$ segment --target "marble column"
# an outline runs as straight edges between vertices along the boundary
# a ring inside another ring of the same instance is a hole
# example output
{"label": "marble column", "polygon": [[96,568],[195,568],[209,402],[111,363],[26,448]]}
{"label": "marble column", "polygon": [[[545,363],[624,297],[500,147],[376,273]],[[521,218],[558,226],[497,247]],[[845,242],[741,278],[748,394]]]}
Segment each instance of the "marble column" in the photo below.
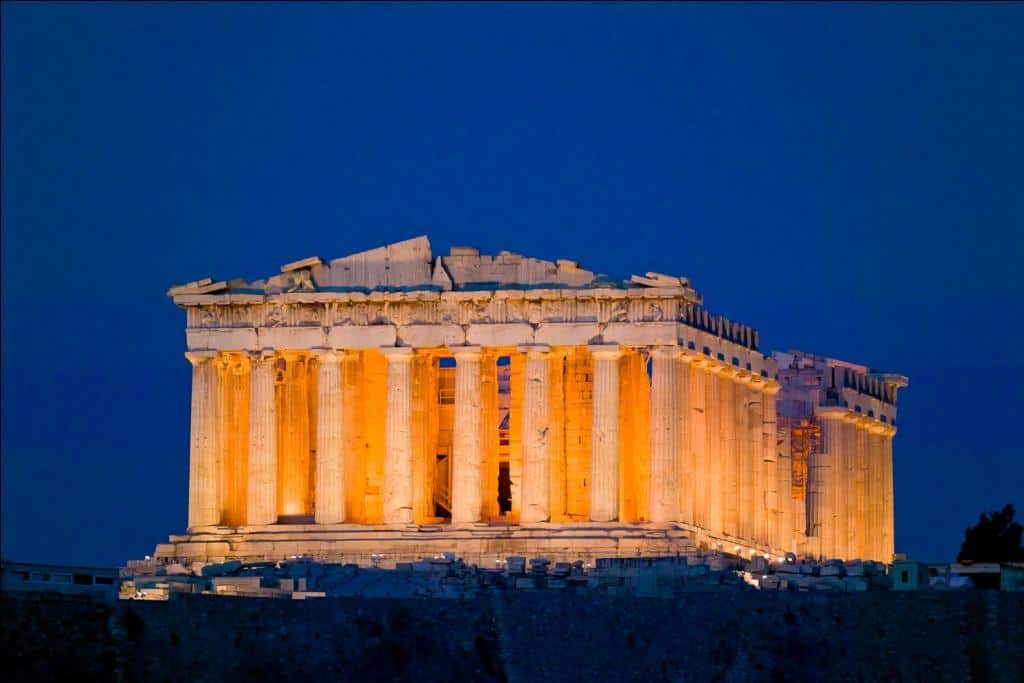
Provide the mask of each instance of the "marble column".
{"label": "marble column", "polygon": [[526,354],[524,389],[522,413],[522,493],[521,522],[543,522],[550,517],[549,489],[550,485],[550,452],[549,435],[550,429],[549,384],[549,346],[531,345],[518,349]]}
{"label": "marble column", "polygon": [[841,428],[845,409],[837,407],[820,407],[815,410],[821,422],[823,445],[819,450],[811,455],[809,465],[807,499],[808,519],[808,535],[817,539],[812,547],[822,558],[834,558],[836,554],[836,526],[835,522],[836,508],[837,454],[841,441]]}
{"label": "marble column", "polygon": [[481,380],[481,349],[477,345],[451,348],[456,361],[455,378],[455,393],[451,506],[453,524],[475,523],[481,520],[482,505]]}
{"label": "marble column", "polygon": [[[742,370],[736,374],[735,399],[736,441],[738,484],[737,510],[738,528],[738,536],[749,541],[755,540],[755,513],[756,505],[754,456],[750,439],[750,422],[751,404],[754,398],[750,389],[752,378],[748,371]],[[756,454],[760,457],[760,448]],[[760,433],[759,420],[757,426]]]}
{"label": "marble column", "polygon": [[618,345],[593,345],[588,347],[593,359],[593,399],[591,448],[590,520],[603,522],[616,520],[619,508],[619,381],[620,377],[619,362],[622,352]]}
{"label": "marble column", "polygon": [[723,532],[734,537],[739,536],[739,510],[738,506],[739,484],[739,466],[736,430],[736,403],[737,385],[735,381],[736,369],[730,366],[723,366],[718,377],[720,401],[720,423],[721,499]]}
{"label": "marble column", "polygon": [[844,417],[843,432],[843,485],[845,489],[845,510],[846,526],[844,559],[855,559],[859,557],[857,526],[857,414],[848,411]]}
{"label": "marble column", "polygon": [[387,401],[386,405],[383,492],[383,521],[387,524],[407,524],[412,522],[413,476],[412,391],[412,376],[411,363],[414,353],[413,349],[406,347],[386,347],[381,349],[387,361]]}
{"label": "marble column", "polygon": [[679,355],[679,347],[671,346],[654,347],[651,352],[652,366],[650,426],[649,513],[648,520],[659,523],[679,520],[679,475],[680,445],[678,431],[677,404],[677,378],[676,365]]}
{"label": "marble column", "polygon": [[847,422],[849,411],[845,411],[838,419],[838,424],[835,429],[835,446],[827,446],[831,451],[834,470],[833,486],[834,514],[834,556],[840,558],[846,558],[850,557],[847,540],[849,526],[848,519],[847,473],[848,458]]}
{"label": "marble column", "polygon": [[777,415],[776,396],[781,386],[774,380],[767,380],[764,384],[762,392],[762,450],[766,498],[766,507],[770,514],[767,530],[769,547],[783,551],[790,551],[792,543],[791,465],[789,458],[780,457],[777,441]]}
{"label": "marble column", "polygon": [[724,530],[724,505],[722,491],[723,482],[722,415],[721,384],[719,374],[724,367],[710,360],[706,363],[705,376],[705,421],[707,476],[706,480],[707,492],[707,527],[712,533],[721,534]]}
{"label": "marble column", "polygon": [[275,386],[276,382],[275,355],[271,349],[251,354],[252,365],[249,428],[247,511],[247,525],[264,525],[276,523],[277,518],[277,436]]}
{"label": "marble column", "polygon": [[883,446],[885,427],[882,423],[872,420],[868,429],[868,462],[867,477],[868,517],[869,559],[880,561],[884,560],[883,521],[884,492],[883,485]]}
{"label": "marble column", "polygon": [[679,475],[677,479],[679,483],[679,511],[677,519],[688,524],[695,524],[695,493],[697,485],[695,478],[695,455],[692,445],[691,376],[692,371],[691,364],[694,357],[691,351],[683,350],[676,364],[676,408],[679,449]]}
{"label": "marble column", "polygon": [[690,365],[690,404],[691,408],[690,443],[693,452],[694,518],[693,523],[699,528],[704,529],[708,528],[708,480],[706,403],[706,359],[700,355],[693,355]]}
{"label": "marble column", "polygon": [[316,451],[316,474],[314,507],[316,524],[333,524],[345,521],[344,474],[344,431],[342,386],[340,362],[345,351],[337,352],[326,349],[318,349],[313,351],[318,359]]}
{"label": "marble column", "polygon": [[856,496],[854,503],[856,521],[855,528],[855,548],[853,552],[857,558],[868,559],[871,553],[869,522],[868,475],[868,428],[872,420],[862,415],[856,417],[855,456],[855,480]]}
{"label": "marble column", "polygon": [[768,544],[769,540],[768,532],[770,513],[766,506],[767,501],[765,464],[763,444],[763,397],[762,390],[765,383],[759,375],[752,375],[749,387],[747,413],[748,436],[750,452],[749,458],[753,474],[752,479],[752,538],[760,544]]}
{"label": "marble column", "polygon": [[190,439],[188,521],[189,528],[218,525],[220,521],[220,503],[219,496],[220,470],[218,454],[217,413],[218,385],[217,372],[215,364],[216,352],[187,352],[186,357],[192,365],[192,382]]}
{"label": "marble column", "polygon": [[897,429],[891,425],[885,425],[887,429],[883,434],[882,455],[882,490],[883,496],[882,517],[883,553],[881,559],[887,563],[892,562],[895,550],[894,537],[894,489],[893,466],[893,439]]}

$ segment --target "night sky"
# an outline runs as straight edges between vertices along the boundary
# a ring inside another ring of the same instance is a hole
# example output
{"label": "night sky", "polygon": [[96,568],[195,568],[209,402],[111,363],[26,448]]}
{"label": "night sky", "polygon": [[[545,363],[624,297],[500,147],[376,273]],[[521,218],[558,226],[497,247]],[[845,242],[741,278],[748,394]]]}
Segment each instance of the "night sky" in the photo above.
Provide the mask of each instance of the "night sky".
{"label": "night sky", "polygon": [[896,549],[926,560],[951,559],[978,512],[1024,502],[1019,395],[1024,385],[1019,269],[1024,257],[1024,5],[361,5],[29,4],[2,7],[2,548],[5,559],[110,565],[141,557],[185,527],[190,367],[183,356],[185,315],[164,296],[168,286],[205,276],[263,278],[291,260],[317,255],[327,259],[426,233],[439,254],[454,244],[580,261],[584,267],[618,277],[651,271],[689,275],[710,310],[760,329],[763,350],[799,349],[907,374],[895,446]]}

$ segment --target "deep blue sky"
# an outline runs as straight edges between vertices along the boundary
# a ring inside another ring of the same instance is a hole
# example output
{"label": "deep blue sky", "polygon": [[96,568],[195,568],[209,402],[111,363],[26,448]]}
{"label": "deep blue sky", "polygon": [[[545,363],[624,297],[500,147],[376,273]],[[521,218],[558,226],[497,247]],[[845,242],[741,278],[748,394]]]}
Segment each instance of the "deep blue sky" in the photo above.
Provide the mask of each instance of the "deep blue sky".
{"label": "deep blue sky", "polygon": [[165,297],[167,286],[208,275],[259,277],[310,254],[330,258],[426,232],[439,252],[455,243],[579,261],[616,277],[650,270],[690,275],[711,310],[758,327],[765,349],[798,348],[906,373],[895,453],[897,548],[924,559],[949,558],[977,513],[1011,502],[1024,509],[1019,397],[1024,381],[1019,265],[1024,257],[1024,57],[1024,5],[355,5],[29,4],[2,7],[2,554],[22,560],[110,564],[140,557],[185,525],[190,371],[184,356],[184,314]]}

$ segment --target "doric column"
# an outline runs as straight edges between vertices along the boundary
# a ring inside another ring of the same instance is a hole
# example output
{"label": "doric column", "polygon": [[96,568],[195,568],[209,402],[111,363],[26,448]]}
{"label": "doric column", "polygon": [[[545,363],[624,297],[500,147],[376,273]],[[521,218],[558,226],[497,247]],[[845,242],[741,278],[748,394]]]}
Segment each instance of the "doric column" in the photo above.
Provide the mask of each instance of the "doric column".
{"label": "doric column", "polygon": [[383,494],[383,515],[385,524],[412,523],[413,476],[412,393],[412,381],[411,362],[414,354],[413,349],[406,347],[386,347],[381,349],[387,361],[387,397],[385,423],[385,440]]}
{"label": "doric column", "polygon": [[549,488],[550,484],[549,409],[549,347],[539,345],[519,347],[526,355],[524,390],[522,414],[522,497],[521,522],[545,521],[550,517]]}
{"label": "doric column", "polygon": [[[754,527],[755,496],[754,485],[755,472],[750,435],[750,407],[753,397],[750,388],[751,376],[748,371],[740,370],[735,377],[734,397],[735,403],[735,436],[738,485],[737,504],[738,536],[752,542],[755,538]],[[758,422],[758,433],[761,426]]]}
{"label": "doric column", "polygon": [[866,559],[870,556],[869,515],[867,470],[868,466],[868,429],[871,419],[857,414],[855,422],[856,429],[854,450],[855,486],[855,495],[852,505],[854,509],[855,525],[854,524],[855,545],[851,552],[858,558]]}
{"label": "doric column", "polygon": [[857,523],[857,423],[858,417],[856,413],[848,411],[845,416],[842,431],[843,444],[842,483],[845,491],[844,508],[843,513],[846,520],[844,559],[854,559],[859,557]]}
{"label": "doric column", "polygon": [[192,383],[190,440],[188,522],[189,528],[217,525],[220,521],[219,481],[220,469],[218,456],[217,411],[218,388],[215,362],[216,352],[190,352],[185,354],[192,365]]}
{"label": "doric column", "polygon": [[337,352],[326,349],[318,349],[313,352],[318,357],[316,455],[316,474],[314,507],[316,524],[333,524],[345,521],[344,474],[344,428],[343,395],[340,363],[345,351]]}
{"label": "doric column", "polygon": [[277,518],[277,436],[275,392],[276,372],[274,367],[275,357],[271,349],[252,354],[251,387],[249,427],[247,512],[247,525],[264,525],[276,523]]}
{"label": "doric column", "polygon": [[705,372],[705,421],[707,476],[705,484],[707,488],[707,527],[712,533],[721,534],[724,530],[723,472],[722,403],[720,388],[722,384],[718,375],[724,367],[712,361],[708,361]]}
{"label": "doric column", "polygon": [[676,365],[679,354],[678,346],[661,346],[653,348],[651,353],[652,365],[650,429],[649,520],[653,522],[677,521],[679,517],[680,444],[678,430],[677,403],[677,376]]}
{"label": "doric column", "polygon": [[594,372],[591,448],[590,520],[602,522],[616,520],[619,508],[619,372],[619,362],[622,352],[618,345],[593,345],[588,348],[592,355]]}
{"label": "doric column", "polygon": [[887,429],[883,434],[882,451],[882,489],[883,497],[882,516],[883,554],[881,558],[885,563],[891,563],[895,552],[894,535],[894,488],[893,465],[893,439],[897,429],[891,425],[885,425]]}
{"label": "doric column", "polygon": [[690,405],[691,409],[690,446],[693,453],[693,497],[694,515],[693,524],[702,529],[708,528],[708,474],[705,396],[706,368],[706,359],[699,355],[693,355],[690,364]]}
{"label": "doric column", "polygon": [[849,527],[848,518],[847,472],[849,456],[848,451],[847,426],[850,413],[847,409],[839,418],[839,423],[836,429],[835,445],[827,447],[831,449],[834,478],[833,482],[834,492],[834,524],[835,528],[834,543],[834,557],[846,559],[850,558],[847,540]]}
{"label": "doric column", "polygon": [[679,448],[679,475],[677,479],[679,483],[679,507],[678,520],[690,524],[695,524],[695,492],[698,485],[695,479],[695,455],[692,445],[691,377],[692,370],[691,365],[695,355],[684,349],[676,363],[676,414]]}
{"label": "doric column", "polygon": [[763,459],[766,502],[766,509],[770,511],[770,518],[767,529],[768,544],[773,548],[788,552],[791,548],[792,526],[791,479],[790,458],[780,458],[777,445],[777,423],[776,396],[781,386],[774,380],[768,380],[763,384],[762,397],[762,455]]}
{"label": "doric column", "polygon": [[768,530],[771,513],[767,507],[765,457],[763,446],[763,397],[762,390],[765,384],[760,376],[752,374],[749,386],[747,409],[747,421],[750,465],[752,472],[752,501],[751,522],[752,538],[760,544],[769,544]]}
{"label": "doric column", "polygon": [[722,532],[734,536],[739,536],[738,498],[739,492],[739,470],[738,449],[736,441],[736,403],[737,385],[735,381],[736,369],[730,366],[722,366],[718,376],[720,405],[720,437]]}
{"label": "doric column", "polygon": [[837,407],[817,407],[816,414],[820,417],[823,436],[823,448],[811,455],[809,466],[807,499],[808,513],[808,535],[817,538],[816,550],[822,557],[831,558],[836,557],[836,485],[838,476],[837,467],[837,452],[840,446],[842,422],[845,409]]}
{"label": "doric column", "polygon": [[480,373],[481,349],[477,346],[452,348],[456,361],[452,485],[451,500],[452,524],[480,522],[482,505],[481,478],[481,420]]}
{"label": "doric column", "polygon": [[869,555],[868,559],[880,561],[884,561],[883,518],[884,497],[883,476],[883,445],[886,426],[876,420],[872,420],[869,424],[868,431],[868,467],[867,471],[868,523]]}

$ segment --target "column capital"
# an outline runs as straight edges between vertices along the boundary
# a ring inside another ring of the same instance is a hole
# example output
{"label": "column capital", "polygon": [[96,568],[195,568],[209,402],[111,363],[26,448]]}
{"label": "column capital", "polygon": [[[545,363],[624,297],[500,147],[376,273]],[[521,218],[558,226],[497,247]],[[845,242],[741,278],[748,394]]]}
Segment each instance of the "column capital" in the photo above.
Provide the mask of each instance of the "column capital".
{"label": "column capital", "polygon": [[230,372],[236,375],[245,375],[250,369],[250,360],[247,353],[243,352],[229,352],[221,354],[218,360],[221,370],[226,373]]}
{"label": "column capital", "polygon": [[739,384],[750,384],[753,380],[754,375],[749,371],[743,368],[734,367],[735,374],[734,381]]}
{"label": "column capital", "polygon": [[734,378],[737,374],[737,368],[733,366],[720,362],[717,372],[723,377]]}
{"label": "column capital", "polygon": [[409,363],[415,354],[413,347],[401,347],[389,346],[387,347],[380,347],[380,351],[385,357],[389,363]]}
{"label": "column capital", "polygon": [[597,359],[606,360],[614,360],[618,359],[622,356],[623,352],[621,345],[615,344],[591,344],[586,347],[596,361]]}
{"label": "column capital", "polygon": [[250,351],[249,354],[250,359],[253,363],[264,362],[269,360],[273,360],[276,355],[276,350],[269,347],[265,347],[261,349]]}
{"label": "column capital", "polygon": [[870,434],[874,434],[881,435],[885,435],[890,427],[889,425],[881,423],[880,421],[874,420],[869,418],[870,422],[867,428]]}
{"label": "column capital", "polygon": [[845,408],[838,406],[815,406],[815,415],[823,419],[827,419],[840,420],[844,419],[844,415],[848,412]]}
{"label": "column capital", "polygon": [[853,411],[847,410],[843,416],[843,420],[848,423],[854,424],[858,423],[860,419],[860,415],[859,415]]}
{"label": "column capital", "polygon": [[661,345],[649,347],[651,356],[669,360],[678,358],[681,352],[680,348],[676,345]]}
{"label": "column capital", "polygon": [[540,358],[545,357],[550,351],[550,346],[543,344],[531,344],[529,345],[521,345],[517,347],[517,350],[526,354],[528,358]]}
{"label": "column capital", "polygon": [[316,358],[321,362],[333,362],[340,359],[340,354],[331,348],[325,347],[313,347],[311,350],[311,355]]}
{"label": "column capital", "polygon": [[778,381],[769,378],[765,380],[764,388],[763,389],[764,393],[771,395],[777,395],[781,389],[781,386]]}
{"label": "column capital", "polygon": [[200,351],[189,351],[184,354],[187,360],[194,366],[198,366],[206,362],[214,360],[218,356],[218,351],[206,350]]}
{"label": "column capital", "polygon": [[884,437],[889,438],[894,437],[897,432],[897,428],[891,425],[892,424],[882,423],[883,431],[882,433]]}
{"label": "column capital", "polygon": [[462,346],[453,346],[449,347],[451,354],[457,359],[464,358],[467,360],[474,360],[479,359],[482,354],[482,347],[477,345],[466,345]]}

